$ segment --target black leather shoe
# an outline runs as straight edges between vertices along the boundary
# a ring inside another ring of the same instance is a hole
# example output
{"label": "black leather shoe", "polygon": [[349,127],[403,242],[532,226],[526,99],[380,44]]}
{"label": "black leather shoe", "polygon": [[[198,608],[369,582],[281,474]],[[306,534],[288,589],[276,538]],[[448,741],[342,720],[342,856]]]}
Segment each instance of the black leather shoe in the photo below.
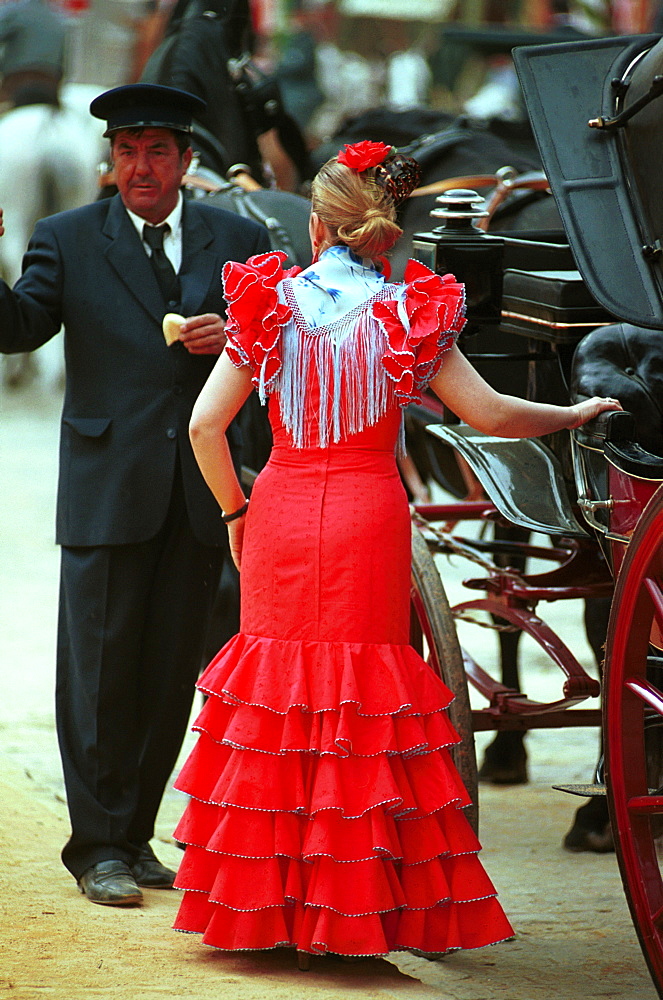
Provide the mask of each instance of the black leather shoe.
{"label": "black leather shoe", "polygon": [[130,871],[137,884],[142,887],[158,889],[171,889],[176,876],[176,872],[164,866],[156,857],[149,845],[141,845],[137,859],[130,866]]}
{"label": "black leather shoe", "polygon": [[142,901],[143,896],[129,867],[126,863],[118,860],[109,860],[97,863],[86,870],[78,881],[79,890],[91,901],[98,904],[119,906],[136,904]]}

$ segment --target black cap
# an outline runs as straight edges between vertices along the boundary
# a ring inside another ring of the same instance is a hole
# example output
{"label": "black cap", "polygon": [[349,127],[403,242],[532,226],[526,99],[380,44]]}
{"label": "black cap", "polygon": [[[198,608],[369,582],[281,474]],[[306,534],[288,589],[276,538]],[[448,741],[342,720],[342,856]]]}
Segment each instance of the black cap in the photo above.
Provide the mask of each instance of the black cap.
{"label": "black cap", "polygon": [[663,71],[663,41],[660,35],[639,35],[516,48],[513,56],[542,161],[579,271],[592,294],[611,314],[638,326],[663,329],[663,186],[660,159],[663,123],[659,99],[639,105]]}
{"label": "black cap", "polygon": [[107,122],[106,137],[118,129],[140,127],[161,127],[187,133],[192,131],[192,119],[206,110],[206,102],[196,96],[185,91],[166,86],[138,83],[115,88],[100,95],[91,102],[90,112],[93,116]]}

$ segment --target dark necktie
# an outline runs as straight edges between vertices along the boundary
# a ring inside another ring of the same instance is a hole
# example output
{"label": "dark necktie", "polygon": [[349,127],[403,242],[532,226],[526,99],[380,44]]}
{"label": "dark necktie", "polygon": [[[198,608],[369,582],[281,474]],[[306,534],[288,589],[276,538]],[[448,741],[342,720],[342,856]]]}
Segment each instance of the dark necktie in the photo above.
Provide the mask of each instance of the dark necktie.
{"label": "dark necktie", "polygon": [[163,248],[164,235],[170,227],[166,224],[158,226],[151,226],[146,224],[143,228],[143,238],[152,251],[150,259],[158,282],[165,300],[167,301],[177,297],[177,277],[174,269]]}

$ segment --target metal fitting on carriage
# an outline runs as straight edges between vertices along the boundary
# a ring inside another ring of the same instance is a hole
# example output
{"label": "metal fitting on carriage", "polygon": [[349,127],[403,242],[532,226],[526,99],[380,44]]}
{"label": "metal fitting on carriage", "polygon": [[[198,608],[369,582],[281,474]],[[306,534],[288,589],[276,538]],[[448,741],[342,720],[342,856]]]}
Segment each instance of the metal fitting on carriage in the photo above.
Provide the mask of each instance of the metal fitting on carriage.
{"label": "metal fitting on carriage", "polygon": [[474,190],[461,188],[448,191],[436,198],[436,207],[430,213],[433,218],[443,220],[443,224],[429,232],[415,234],[413,240],[413,256],[440,275],[451,273],[465,285],[468,322],[463,333],[464,338],[485,328],[499,326],[501,317],[503,272],[504,238],[484,232],[476,226],[476,220],[487,217],[488,213],[484,199]]}
{"label": "metal fitting on carriage", "polygon": [[249,165],[240,162],[232,165],[226,170],[226,179],[230,181],[241,174],[245,174],[252,175],[252,171]]}
{"label": "metal fitting on carriage", "polygon": [[616,502],[624,502],[622,501],[616,501],[612,498],[604,500],[594,500],[587,496],[578,496],[577,502],[579,507],[584,511],[590,512],[599,509],[613,509]]}
{"label": "metal fitting on carriage", "polygon": [[[472,189],[453,189],[438,196],[435,203],[441,206],[430,211],[431,218],[441,218],[447,220],[470,220],[487,217],[488,213],[485,203],[485,199]],[[470,222],[471,227],[475,225]],[[462,225],[463,229],[468,227]]]}
{"label": "metal fitting on carriage", "polygon": [[652,244],[647,244],[642,247],[642,251],[643,255],[647,260],[654,261],[658,260],[663,252],[663,247],[660,239],[656,239]]}

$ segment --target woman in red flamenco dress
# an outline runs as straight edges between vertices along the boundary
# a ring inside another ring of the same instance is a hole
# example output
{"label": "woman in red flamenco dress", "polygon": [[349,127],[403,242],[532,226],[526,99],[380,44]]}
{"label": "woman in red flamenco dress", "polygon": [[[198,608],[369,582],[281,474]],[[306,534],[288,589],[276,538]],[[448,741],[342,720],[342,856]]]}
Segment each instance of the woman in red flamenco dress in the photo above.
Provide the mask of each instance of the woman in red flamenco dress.
{"label": "woman in red flamenco dress", "polygon": [[[304,968],[310,953],[365,957],[406,950],[433,955],[488,945],[514,936],[477,854],[480,846],[462,811],[470,803],[447,749],[458,739],[444,714],[453,695],[409,644],[410,521],[408,503],[396,466],[404,408],[428,384],[463,419],[483,431],[509,436],[536,435],[578,425],[613,404],[596,399],[570,408],[530,403],[493,392],[454,346],[464,321],[464,290],[451,275],[440,277],[411,260],[402,284],[389,284],[375,263],[400,235],[394,207],[418,182],[416,163],[380,143],[360,143],[325,164],[313,183],[311,229],[314,264],[283,272],[284,253],[273,252],[224,269],[228,343],[194,409],[191,432],[196,458],[228,521],[232,557],[241,569],[241,632],[228,642],[199,679],[207,699],[195,726],[200,736],[176,783],[191,799],[174,836],[187,845],[175,886],[185,891],[174,927],[202,934],[204,943],[226,951],[294,947]],[[256,481],[249,506],[233,469],[224,431],[254,386],[268,403],[274,442],[270,460]]]}

